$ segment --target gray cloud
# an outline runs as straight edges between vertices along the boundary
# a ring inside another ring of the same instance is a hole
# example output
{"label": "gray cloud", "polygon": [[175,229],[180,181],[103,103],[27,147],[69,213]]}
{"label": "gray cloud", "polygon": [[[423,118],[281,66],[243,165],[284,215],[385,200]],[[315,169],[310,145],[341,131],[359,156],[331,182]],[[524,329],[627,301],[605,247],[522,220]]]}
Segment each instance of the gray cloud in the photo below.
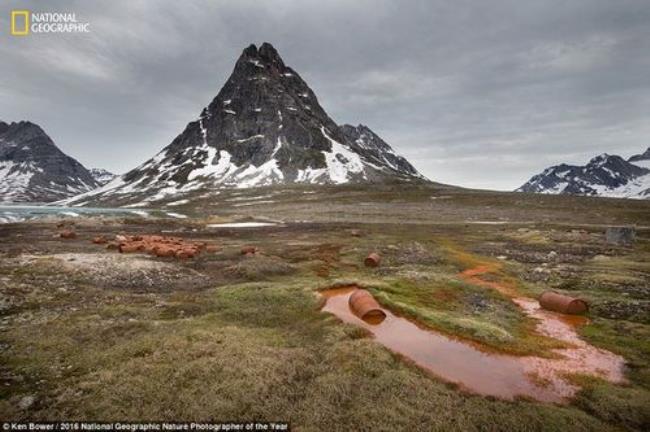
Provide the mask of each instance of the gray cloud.
{"label": "gray cloud", "polygon": [[[650,3],[636,0],[459,1],[308,0],[172,1],[124,1],[99,2],[51,0],[46,3],[35,1],[4,1],[0,13],[3,42],[0,46],[0,120],[30,119],[42,125],[60,147],[88,166],[101,166],[121,173],[132,168],[168,144],[211,101],[225,81],[242,49],[250,43],[272,42],[283,57],[311,85],[329,114],[339,123],[366,123],[433,180],[474,187],[512,189],[546,166],[560,162],[581,163],[601,152],[631,155],[650,146],[650,56]],[[90,34],[8,36],[9,14],[11,9],[75,12],[80,20],[91,22]]]}

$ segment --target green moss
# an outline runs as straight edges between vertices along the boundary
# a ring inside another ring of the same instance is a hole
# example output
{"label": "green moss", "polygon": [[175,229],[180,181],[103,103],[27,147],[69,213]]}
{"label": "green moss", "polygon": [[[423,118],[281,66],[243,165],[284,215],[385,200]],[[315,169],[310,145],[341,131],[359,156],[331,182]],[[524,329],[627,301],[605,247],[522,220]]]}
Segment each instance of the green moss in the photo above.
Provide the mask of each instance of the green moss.
{"label": "green moss", "polygon": [[516,305],[508,298],[496,291],[466,283],[447,277],[437,276],[438,279],[415,283],[411,281],[397,280],[382,285],[369,287],[380,303],[398,313],[416,320],[445,333],[460,336],[483,344],[495,350],[517,354],[532,354],[543,355],[551,348],[564,346],[556,341],[534,334],[534,321],[524,315]]}
{"label": "green moss", "polygon": [[580,328],[580,334],[593,344],[608,349],[625,357],[628,368],[628,375],[633,382],[650,390],[650,325],[619,320],[611,320],[600,318],[595,318],[587,325]]}

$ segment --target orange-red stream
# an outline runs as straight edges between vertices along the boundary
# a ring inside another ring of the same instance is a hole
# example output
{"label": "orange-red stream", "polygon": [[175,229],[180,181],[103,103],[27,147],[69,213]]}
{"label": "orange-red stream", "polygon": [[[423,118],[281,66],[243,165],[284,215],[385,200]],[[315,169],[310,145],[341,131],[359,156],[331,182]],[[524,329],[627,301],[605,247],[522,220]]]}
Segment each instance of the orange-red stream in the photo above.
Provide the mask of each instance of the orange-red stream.
{"label": "orange-red stream", "polygon": [[576,326],[585,324],[586,319],[582,317],[568,317],[541,309],[535,299],[515,296],[514,290],[499,283],[480,279],[489,269],[476,267],[461,274],[462,278],[470,283],[499,290],[510,297],[528,315],[538,320],[537,331],[542,334],[566,342],[571,347],[553,350],[558,358],[551,359],[534,356],[517,356],[494,352],[474,343],[450,337],[419,325],[384,309],[387,318],[379,323],[365,322],[354,315],[348,304],[349,297],[356,287],[335,288],[321,292],[326,300],[323,310],[333,314],[343,321],[363,327],[372,333],[377,341],[391,350],[405,357],[444,380],[456,383],[465,390],[482,395],[488,395],[510,400],[518,396],[526,396],[540,401],[564,403],[578,391],[579,387],[567,378],[567,374],[582,374],[595,376],[617,383],[624,382],[624,359],[616,354],[591,346],[580,338],[575,331]]}

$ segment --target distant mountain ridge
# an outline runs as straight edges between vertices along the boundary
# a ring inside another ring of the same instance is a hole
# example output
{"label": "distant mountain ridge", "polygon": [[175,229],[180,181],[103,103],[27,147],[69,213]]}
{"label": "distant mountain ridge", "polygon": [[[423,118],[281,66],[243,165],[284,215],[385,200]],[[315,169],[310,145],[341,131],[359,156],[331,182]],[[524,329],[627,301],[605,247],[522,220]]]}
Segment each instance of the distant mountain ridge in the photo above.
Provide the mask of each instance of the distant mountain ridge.
{"label": "distant mountain ridge", "polygon": [[241,188],[280,184],[333,184],[394,181],[427,181],[416,169],[366,126],[337,125],[321,107],[315,94],[297,73],[285,64],[273,46],[265,42],[259,48],[252,44],[242,52],[230,77],[214,99],[168,146],[146,162],[95,191],[69,201],[75,204],[116,202],[120,204],[149,203],[199,191],[223,188]]}
{"label": "distant mountain ridge", "polygon": [[49,202],[65,198],[89,191],[99,186],[88,170],[76,160],[65,154],[58,148],[47,134],[37,125],[28,121],[10,123],[0,122],[0,202]]}
{"label": "distant mountain ridge", "polygon": [[626,160],[616,155],[602,154],[592,159],[584,166],[562,164],[548,168],[541,173],[534,176],[526,183],[515,191],[524,192],[551,194],[570,194],[619,198],[650,199],[650,147],[644,153],[633,156]]}
{"label": "distant mountain ridge", "polygon": [[92,176],[100,186],[105,184],[113,180],[117,175],[112,173],[107,170],[100,168],[91,168],[89,171]]}
{"label": "distant mountain ridge", "polygon": [[628,161],[629,162],[642,167],[646,168],[650,168],[650,146],[644,153],[635,155],[629,158]]}

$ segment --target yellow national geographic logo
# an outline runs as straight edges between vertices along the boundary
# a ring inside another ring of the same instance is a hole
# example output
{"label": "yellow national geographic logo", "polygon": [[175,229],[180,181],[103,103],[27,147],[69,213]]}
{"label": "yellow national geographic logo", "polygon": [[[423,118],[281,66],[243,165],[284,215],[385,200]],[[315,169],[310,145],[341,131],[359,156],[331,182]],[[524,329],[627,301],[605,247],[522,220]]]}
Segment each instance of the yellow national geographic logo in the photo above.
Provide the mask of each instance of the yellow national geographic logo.
{"label": "yellow national geographic logo", "polygon": [[11,12],[11,34],[15,36],[22,36],[29,35],[30,31],[30,11],[26,10],[15,10]]}
{"label": "yellow national geographic logo", "polygon": [[46,12],[25,10],[13,10],[11,13],[11,35],[16,36],[24,36],[36,34],[78,33],[90,33],[90,23],[78,20],[75,12],[63,11],[50,11]]}

